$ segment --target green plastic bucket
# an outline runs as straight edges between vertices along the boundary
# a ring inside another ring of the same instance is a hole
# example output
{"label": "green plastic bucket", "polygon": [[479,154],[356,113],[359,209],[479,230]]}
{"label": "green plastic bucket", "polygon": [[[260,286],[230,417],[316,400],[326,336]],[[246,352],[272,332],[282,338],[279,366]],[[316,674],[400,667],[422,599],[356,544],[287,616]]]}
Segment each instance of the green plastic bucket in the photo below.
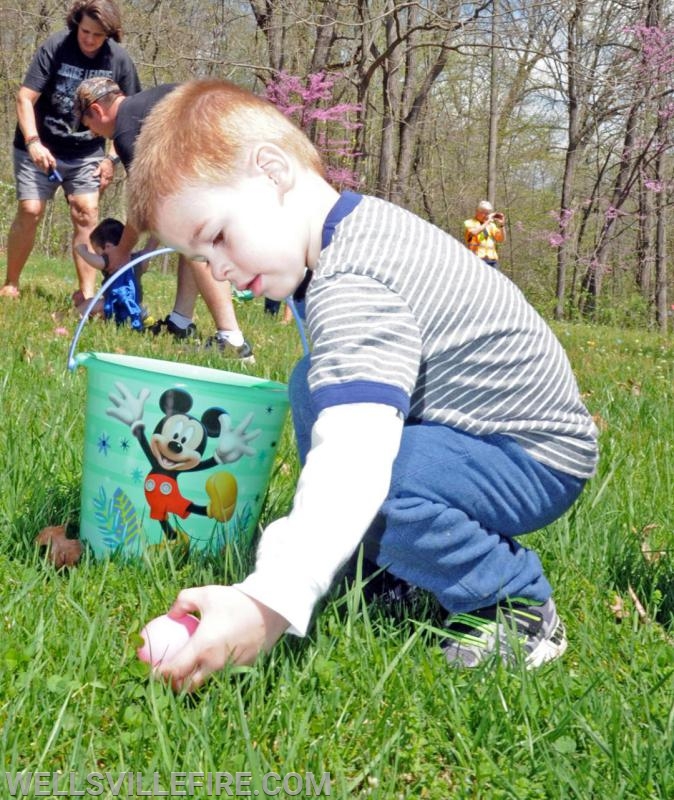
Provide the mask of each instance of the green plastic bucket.
{"label": "green plastic bucket", "polygon": [[[93,297],[76,330],[68,354],[68,369],[84,366],[88,374],[85,425],[85,446],[81,495],[80,538],[89,544],[98,559],[116,553],[134,558],[151,548],[182,541],[195,551],[218,552],[229,542],[249,542],[255,531],[288,408],[287,386],[280,383],[188,364],[131,356],[88,352],[75,355],[77,343],[92,308],[122,272],[149,258],[174,251],[166,247],[140,254],[110,277]],[[305,353],[309,347],[302,332]]]}
{"label": "green plastic bucket", "polygon": [[81,508],[80,538],[89,543],[97,559],[116,553],[137,558],[146,549],[182,541],[195,551],[218,552],[230,541],[249,542],[256,528],[288,407],[287,390],[285,384],[199,366],[132,356],[87,352],[76,355],[73,364],[85,366],[88,375]]}

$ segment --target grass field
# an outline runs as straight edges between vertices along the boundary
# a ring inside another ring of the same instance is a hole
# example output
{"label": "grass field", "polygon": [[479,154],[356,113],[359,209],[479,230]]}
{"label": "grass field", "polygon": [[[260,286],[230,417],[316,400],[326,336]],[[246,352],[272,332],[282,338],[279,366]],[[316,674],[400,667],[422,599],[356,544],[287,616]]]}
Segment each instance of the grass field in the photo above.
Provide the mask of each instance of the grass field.
{"label": "grass field", "polygon": [[[84,371],[66,372],[66,353],[77,321],[68,310],[73,268],[55,261],[30,266],[21,301],[0,304],[0,454],[0,578],[3,635],[0,640],[0,799],[21,793],[10,785],[18,770],[63,774],[56,788],[45,776],[25,796],[165,796],[210,796],[208,788],[194,788],[170,773],[239,773],[239,786],[220,777],[219,796],[373,798],[596,799],[674,798],[674,654],[671,514],[674,494],[674,344],[653,334],[560,324],[554,328],[568,351],[588,405],[601,427],[601,469],[569,515],[526,540],[540,551],[568,630],[569,648],[563,659],[535,672],[492,666],[468,672],[449,670],[438,647],[437,610],[428,598],[418,599],[402,621],[364,604],[358,587],[326,598],[307,639],[288,638],[253,668],[223,671],[195,697],[178,696],[151,679],[134,653],[142,622],[165,610],[182,586],[239,579],[250,562],[250,551],[198,559],[167,550],[134,564],[85,558],[75,569],[58,574],[33,543],[43,526],[78,520],[83,445]],[[283,381],[301,349],[296,330],[264,316],[260,300],[238,307],[241,323],[256,352],[257,363],[250,369],[229,361],[225,367]],[[86,327],[79,349],[153,356],[219,366],[218,357],[180,349],[167,337],[149,338],[94,322]],[[291,500],[297,466],[289,428],[283,436],[262,522],[282,514]],[[173,276],[148,273],[145,293],[156,316],[171,310]],[[86,774],[108,773],[122,785],[85,784]],[[208,316],[200,306],[197,323],[208,334]]]}

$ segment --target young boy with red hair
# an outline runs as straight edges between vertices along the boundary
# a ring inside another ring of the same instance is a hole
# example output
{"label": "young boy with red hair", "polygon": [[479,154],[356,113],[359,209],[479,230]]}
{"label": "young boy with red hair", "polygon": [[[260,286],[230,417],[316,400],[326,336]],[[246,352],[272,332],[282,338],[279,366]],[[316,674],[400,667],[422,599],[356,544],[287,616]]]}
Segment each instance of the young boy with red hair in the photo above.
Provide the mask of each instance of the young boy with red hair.
{"label": "young boy with red hair", "polygon": [[313,349],[296,367],[288,385],[302,468],[291,513],[268,526],[259,542],[255,570],[238,585],[197,587],[181,591],[169,613],[199,612],[202,622],[186,647],[159,671],[177,688],[193,688],[226,662],[250,663],[285,632],[305,634],[316,602],[327,590],[336,573],[362,542],[378,565],[400,579],[433,593],[449,614],[443,647],[449,663],[471,667],[494,655],[536,666],[563,654],[567,641],[540,560],[516,538],[550,524],[570,507],[597,466],[596,432],[560,343],[512,282],[484,264],[448,234],[403,209],[377,198],[337,191],[324,180],[320,156],[305,135],[268,102],[226,81],[206,80],[184,84],[157,105],[143,126],[130,176],[130,215],[139,229],[151,231],[189,257],[207,260],[216,278],[229,280],[239,289],[280,301],[293,293],[309,268],[313,272],[306,298],[307,322]]}

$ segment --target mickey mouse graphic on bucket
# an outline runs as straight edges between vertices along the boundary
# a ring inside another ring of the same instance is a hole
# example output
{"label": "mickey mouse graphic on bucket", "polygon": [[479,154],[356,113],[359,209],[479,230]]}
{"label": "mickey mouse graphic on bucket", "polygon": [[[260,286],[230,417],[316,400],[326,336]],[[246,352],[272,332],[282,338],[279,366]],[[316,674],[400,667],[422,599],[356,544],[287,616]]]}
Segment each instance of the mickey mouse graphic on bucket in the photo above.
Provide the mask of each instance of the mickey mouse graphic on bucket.
{"label": "mickey mouse graphic on bucket", "polygon": [[[146,434],[143,416],[145,403],[151,392],[143,388],[136,397],[123,382],[115,382],[117,393],[110,393],[109,398],[113,405],[106,409],[106,413],[128,426],[138,441],[151,469],[144,481],[144,491],[151,519],[158,521],[167,539],[176,539],[179,535],[170,522],[170,514],[185,519],[193,513],[223,522],[227,521],[233,516],[237,497],[237,481],[230,471],[219,471],[211,475],[204,485],[210,501],[205,506],[183,496],[178,486],[178,478],[183,473],[210,470],[220,465],[232,463],[244,456],[252,457],[257,452],[249,444],[261,434],[261,429],[247,431],[254,414],[249,414],[232,430],[230,417],[222,407],[207,408],[200,418],[190,415],[194,400],[188,391],[178,388],[165,390],[159,399],[159,406],[163,414],[149,438]],[[217,440],[213,454],[205,459],[206,444],[210,437]]]}
{"label": "mickey mouse graphic on bucket", "polygon": [[[120,273],[147,259],[172,252],[171,248],[159,248],[132,259],[103,284],[85,311],[73,337],[68,354],[68,370],[84,367],[87,373],[84,442],[80,514],[80,539],[89,545],[96,559],[114,555],[136,558],[149,549],[173,542],[187,542],[190,551],[217,553],[230,544],[251,545],[269,485],[289,406],[286,385],[273,380],[185,363],[115,353],[75,352],[87,318],[111,283]],[[309,348],[299,316],[295,314],[305,352]]]}
{"label": "mickey mouse graphic on bucket", "polygon": [[134,559],[153,549],[186,545],[191,553],[219,553],[226,545],[251,546],[269,484],[288,409],[287,386],[276,381],[189,364],[111,353],[78,353],[74,362],[87,368],[87,382],[80,522],[80,538],[90,546],[96,559],[116,555]]}

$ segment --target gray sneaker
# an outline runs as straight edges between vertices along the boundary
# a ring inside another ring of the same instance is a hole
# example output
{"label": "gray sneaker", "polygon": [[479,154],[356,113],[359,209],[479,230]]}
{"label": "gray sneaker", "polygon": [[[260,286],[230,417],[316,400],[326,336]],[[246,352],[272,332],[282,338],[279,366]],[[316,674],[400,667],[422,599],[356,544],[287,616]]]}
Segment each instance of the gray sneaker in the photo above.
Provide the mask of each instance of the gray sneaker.
{"label": "gray sneaker", "polygon": [[205,349],[216,349],[222,354],[224,358],[237,359],[246,364],[255,364],[255,359],[254,354],[250,344],[244,339],[243,345],[237,346],[232,345],[228,340],[220,338],[216,335],[208,338],[204,344]]}
{"label": "gray sneaker", "polygon": [[499,604],[467,613],[461,613],[450,616],[445,626],[446,638],[440,645],[449,663],[457,666],[474,667],[493,655],[509,664],[515,663],[518,657],[523,658],[528,669],[534,668],[559,657],[565,652],[567,645],[564,626],[557,613],[554,601],[550,598],[543,604],[521,598],[512,598],[503,601]]}

